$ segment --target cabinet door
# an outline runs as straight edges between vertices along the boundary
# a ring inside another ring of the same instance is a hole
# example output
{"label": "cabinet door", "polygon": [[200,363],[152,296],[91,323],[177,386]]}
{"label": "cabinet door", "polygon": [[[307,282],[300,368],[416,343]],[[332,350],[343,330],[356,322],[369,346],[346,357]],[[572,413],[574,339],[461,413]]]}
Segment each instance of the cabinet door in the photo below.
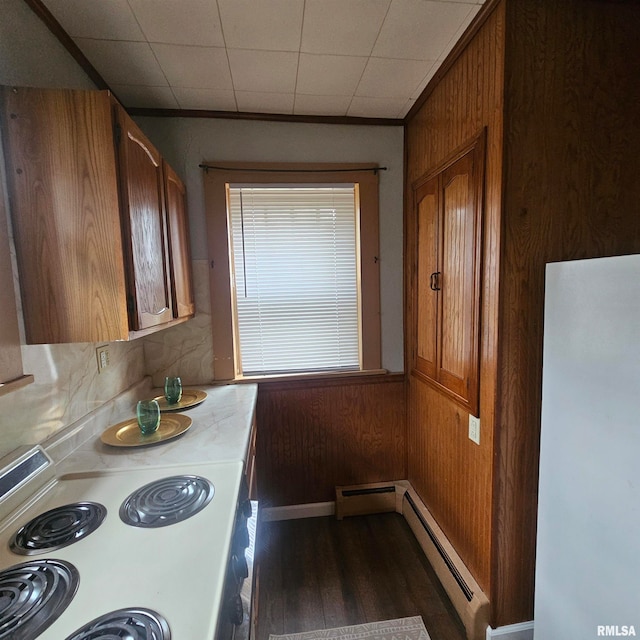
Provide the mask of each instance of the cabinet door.
{"label": "cabinet door", "polygon": [[50,90],[27,88],[3,89],[6,159],[27,343],[93,342],[127,339],[129,334],[126,300],[111,103],[107,92]]}
{"label": "cabinet door", "polygon": [[173,169],[165,162],[163,162],[165,199],[168,226],[170,267],[171,275],[171,291],[174,317],[179,318],[188,317],[194,315],[195,309],[192,280],[191,259],[189,247],[189,237],[188,216],[186,206],[186,191],[184,185]]}
{"label": "cabinet door", "polygon": [[144,329],[168,322],[172,319],[172,313],[168,275],[168,264],[167,241],[163,192],[163,175],[160,155],[122,108],[116,107],[119,126],[119,149],[122,210],[125,252],[128,273],[130,317],[134,330]]}
{"label": "cabinet door", "polygon": [[479,292],[476,284],[479,266],[477,241],[478,217],[474,176],[474,150],[464,156],[441,174],[442,255],[441,262],[442,275],[440,297],[442,323],[440,331],[439,382],[466,402],[475,407],[477,403],[477,389],[478,381],[477,367],[478,336],[477,317],[479,306]]}
{"label": "cabinet door", "polygon": [[[0,396],[33,380],[33,376],[23,376],[22,358],[13,274],[13,270],[11,262],[4,187],[2,179],[2,167],[0,167]],[[3,154],[0,148],[0,164],[3,164]]]}
{"label": "cabinet door", "polygon": [[416,227],[416,263],[415,302],[416,350],[413,367],[414,373],[450,396],[474,415],[478,415],[479,378],[480,249],[482,189],[484,170],[484,138],[480,137],[471,145],[459,153],[439,171],[434,172],[414,188]]}
{"label": "cabinet door", "polygon": [[438,315],[438,259],[440,251],[438,239],[439,207],[438,189],[439,181],[437,176],[416,189],[417,241],[417,272],[416,283],[417,289],[416,312],[416,357],[415,366],[417,370],[434,379],[437,379],[437,339],[439,326]]}

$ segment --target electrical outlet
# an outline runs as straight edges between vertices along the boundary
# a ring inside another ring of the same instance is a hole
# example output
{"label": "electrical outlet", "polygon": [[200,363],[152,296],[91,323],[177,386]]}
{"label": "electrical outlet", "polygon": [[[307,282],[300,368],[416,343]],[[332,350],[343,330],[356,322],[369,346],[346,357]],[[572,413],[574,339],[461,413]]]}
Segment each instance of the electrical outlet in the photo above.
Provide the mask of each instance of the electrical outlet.
{"label": "electrical outlet", "polygon": [[97,363],[98,365],[98,373],[101,373],[110,366],[110,358],[109,347],[106,345],[96,348]]}
{"label": "electrical outlet", "polygon": [[480,419],[470,414],[469,417],[469,431],[468,435],[469,439],[479,445],[480,443]]}

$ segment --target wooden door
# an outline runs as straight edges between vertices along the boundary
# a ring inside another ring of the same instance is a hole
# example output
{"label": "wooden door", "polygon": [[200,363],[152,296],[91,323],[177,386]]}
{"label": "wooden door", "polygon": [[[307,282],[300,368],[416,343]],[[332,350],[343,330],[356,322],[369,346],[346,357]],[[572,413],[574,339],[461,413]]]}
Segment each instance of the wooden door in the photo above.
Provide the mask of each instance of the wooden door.
{"label": "wooden door", "polygon": [[482,187],[484,172],[484,136],[480,136],[473,143],[457,153],[445,165],[417,183],[414,189],[417,246],[416,250],[415,315],[416,347],[413,372],[451,397],[474,415],[478,415],[479,377],[480,244],[481,232]]}
{"label": "wooden door", "polygon": [[479,294],[476,284],[477,269],[479,265],[476,240],[478,219],[475,200],[474,163],[474,150],[471,150],[441,174],[442,255],[441,264],[441,316],[439,364],[439,382],[466,402],[475,406],[477,402],[477,350],[478,346],[477,317]]}
{"label": "wooden door", "polygon": [[117,115],[119,126],[119,151],[123,230],[128,275],[130,319],[134,330],[144,329],[168,322],[173,318],[170,295],[166,225],[163,192],[164,188],[161,156],[122,108],[117,106]]}
{"label": "wooden door", "polygon": [[438,294],[439,260],[439,180],[437,176],[420,186],[416,191],[417,239],[417,271],[416,284],[417,290],[416,313],[416,351],[415,366],[417,370],[435,380],[438,367],[437,347],[439,323],[438,318]]}
{"label": "wooden door", "polygon": [[193,316],[195,312],[194,292],[193,291],[188,218],[186,206],[186,191],[183,183],[175,172],[167,163],[163,161],[165,199],[168,227],[170,269],[171,275],[171,291],[173,307],[173,317],[180,318]]}

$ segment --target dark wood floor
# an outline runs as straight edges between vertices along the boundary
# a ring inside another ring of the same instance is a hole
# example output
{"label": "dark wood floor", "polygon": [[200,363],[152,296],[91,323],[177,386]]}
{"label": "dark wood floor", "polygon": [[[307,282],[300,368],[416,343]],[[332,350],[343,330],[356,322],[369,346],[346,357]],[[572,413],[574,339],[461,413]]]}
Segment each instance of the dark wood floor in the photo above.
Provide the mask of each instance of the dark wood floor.
{"label": "dark wood floor", "polygon": [[465,640],[464,628],[427,560],[402,516],[390,513],[371,516],[345,518],[342,522],[328,517],[263,523],[259,534],[258,547],[260,561],[257,640],[268,640],[269,634],[292,633],[410,616],[421,615],[432,640]]}

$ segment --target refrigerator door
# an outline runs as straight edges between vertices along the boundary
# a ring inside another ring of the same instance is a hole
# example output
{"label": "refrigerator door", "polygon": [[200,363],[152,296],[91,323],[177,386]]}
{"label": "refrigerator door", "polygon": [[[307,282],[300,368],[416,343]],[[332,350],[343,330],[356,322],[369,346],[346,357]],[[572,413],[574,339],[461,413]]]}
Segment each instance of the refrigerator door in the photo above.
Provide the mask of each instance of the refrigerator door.
{"label": "refrigerator door", "polygon": [[640,636],[640,255],[636,255],[549,264],[547,268],[544,339],[543,390],[534,633],[535,640],[588,640],[606,636]]}

